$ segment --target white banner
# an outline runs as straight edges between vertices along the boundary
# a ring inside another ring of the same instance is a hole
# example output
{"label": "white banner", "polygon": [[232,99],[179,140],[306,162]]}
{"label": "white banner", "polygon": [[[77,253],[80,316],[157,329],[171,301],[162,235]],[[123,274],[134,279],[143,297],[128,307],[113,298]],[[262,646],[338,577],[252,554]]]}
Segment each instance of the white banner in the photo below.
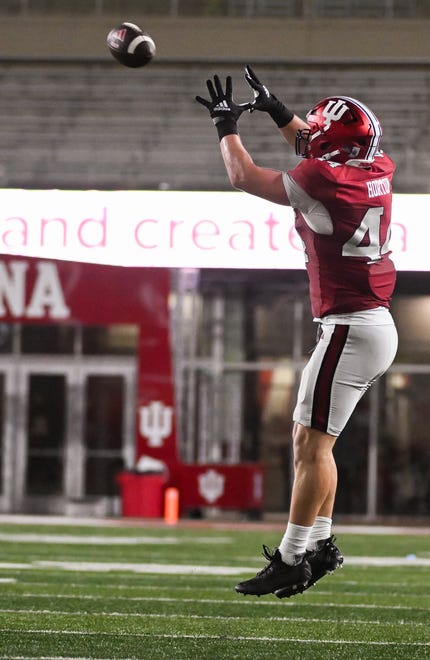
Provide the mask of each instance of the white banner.
{"label": "white banner", "polygon": [[[119,191],[79,191],[2,189],[0,193],[0,253],[114,265],[202,268],[304,269],[302,246],[294,227],[292,208],[274,204],[246,194],[237,192]],[[391,249],[398,270],[430,271],[430,221],[430,195],[394,195]]]}

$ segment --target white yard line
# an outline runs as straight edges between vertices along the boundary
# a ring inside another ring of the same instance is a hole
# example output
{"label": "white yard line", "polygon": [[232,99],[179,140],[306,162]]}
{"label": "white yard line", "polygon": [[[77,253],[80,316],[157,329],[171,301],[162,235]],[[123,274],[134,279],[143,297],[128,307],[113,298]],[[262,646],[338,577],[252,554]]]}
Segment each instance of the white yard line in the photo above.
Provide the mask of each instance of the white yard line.
{"label": "white yard line", "polygon": [[[208,575],[230,576],[255,572],[255,567],[249,566],[227,566],[183,564],[141,563],[107,562],[82,562],[60,561],[35,561],[26,563],[0,562],[0,570],[40,569],[41,570],[54,569],[83,572],[109,572],[113,571],[124,572],[130,572],[138,574]],[[430,558],[416,558],[412,559],[401,557],[348,557],[345,562],[345,566],[412,567],[430,567]]]}
{"label": "white yard line", "polygon": [[[129,518],[125,517],[111,518],[74,517],[21,514],[0,514],[0,523],[27,525],[62,526],[75,526],[107,528],[111,527],[122,528],[138,527],[155,528],[171,528],[166,526],[162,518]],[[281,530],[286,526],[283,518],[278,521],[268,519],[262,521],[254,522],[248,522],[217,519],[198,520],[180,519],[177,525],[177,529],[203,529],[232,530],[236,531],[245,530]],[[349,525],[335,524],[335,533],[349,534],[414,535],[430,535],[430,525],[405,525],[353,524]]]}
{"label": "white yard line", "polygon": [[416,557],[414,554],[413,556],[401,557],[360,557],[348,556],[345,560],[345,566],[351,565],[352,566],[367,566],[390,567],[430,567],[430,558]]}
{"label": "white yard line", "polygon": [[378,525],[335,525],[335,534],[353,534],[376,535],[430,535],[430,526],[408,526]]}
{"label": "white yard line", "polygon": [[164,545],[189,544],[228,544],[232,543],[232,539],[227,537],[208,537],[202,536],[196,537],[166,536],[99,536],[60,534],[32,533],[20,533],[0,532],[0,541],[6,542],[41,543],[83,545],[151,545],[155,544]]}
{"label": "white yard line", "polygon": [[[72,595],[53,593],[36,594],[32,593],[19,593],[20,598],[55,600],[69,600],[102,601],[145,602],[168,603],[176,603],[211,604],[230,606],[230,605],[251,606],[255,606],[256,600],[246,599],[243,597],[233,599],[207,598],[193,598],[149,596],[131,596],[79,595]],[[360,609],[405,611],[410,612],[409,610],[429,612],[429,607],[415,607],[399,605],[386,605],[355,603],[356,604],[342,603],[342,608]],[[339,608],[339,602],[310,603],[306,600],[295,600],[282,603],[284,607],[290,607],[311,606],[317,608]],[[270,600],[258,600],[258,607],[279,605],[279,600],[270,596]]]}
{"label": "white yard line", "polygon": [[[91,612],[91,617],[115,618],[168,619],[187,619],[226,621],[255,621],[255,617],[190,614],[170,613],[171,614],[157,613],[113,612],[102,611],[104,612]],[[369,619],[362,620],[358,619],[343,619],[326,617],[322,618],[312,617],[300,617],[288,615],[288,622],[303,623],[334,623],[338,625],[369,625]],[[71,615],[75,616],[80,613],[65,611],[53,610],[19,609],[0,609],[0,613],[9,614],[22,614],[31,616],[36,615],[42,616],[47,615],[63,616],[70,617]],[[398,627],[398,621],[382,621],[372,619],[371,624],[377,626]],[[427,627],[428,623],[422,622],[409,621],[402,623],[402,627],[408,626],[415,627]],[[265,616],[263,620],[274,622],[286,622],[286,616]],[[86,618],[87,613],[82,614]]]}
{"label": "white yard line", "polygon": [[170,564],[146,563],[139,564],[135,563],[107,562],[78,562],[56,561],[36,561],[26,564],[22,563],[0,562],[0,569],[14,570],[23,569],[41,570],[58,569],[67,571],[88,572],[108,572],[115,571],[130,572],[140,574],[191,575],[221,575],[230,576],[252,571],[253,569],[249,567],[213,566]]}
{"label": "white yard line", "polygon": [[[155,580],[152,584],[148,584],[145,580],[145,584],[116,584],[111,581],[109,584],[109,592],[121,594],[121,592],[127,593],[128,598],[131,594],[135,592],[148,594],[152,592],[159,595],[166,592],[172,594],[178,591],[182,594],[187,592],[192,593],[198,585],[194,580],[193,585],[177,584],[161,585]],[[394,591],[398,587],[406,587],[410,590],[410,583],[395,583],[387,581],[388,582],[365,582],[358,584],[356,581],[352,586],[360,587],[356,590],[352,591],[342,591],[342,597],[351,597],[362,596],[367,592],[369,588],[375,590],[380,587],[391,596],[401,596],[406,595],[399,591]],[[46,588],[47,593],[54,583],[47,581],[39,581],[35,582],[24,579],[24,575],[18,578],[10,579],[10,584],[14,584],[18,583],[22,586],[29,587]],[[326,588],[331,586],[335,587],[335,582],[332,583],[325,581],[323,587],[319,582],[318,591],[318,595],[326,597],[338,596],[339,592],[335,589]],[[218,594],[222,595],[229,591],[229,587],[224,582],[217,585],[211,585],[210,590],[212,594]],[[65,586],[70,589],[82,589],[84,583],[80,582],[70,582],[68,581]],[[124,575],[118,577],[124,582]],[[117,595],[108,597],[117,599]],[[349,582],[342,581],[343,586]],[[367,591],[362,591],[367,585]],[[37,596],[37,592],[33,595]]]}
{"label": "white yard line", "polygon": [[[51,636],[55,635],[95,637],[138,638],[181,639],[227,641],[278,642],[308,644],[341,645],[350,645],[405,647],[430,647],[430,642],[411,642],[354,640],[336,639],[331,640],[268,636],[245,636],[198,634],[183,634],[143,633],[119,631],[110,632],[102,631],[94,631],[70,630],[64,631],[53,629],[33,629],[29,630],[1,628],[0,633],[18,633],[24,635],[31,635],[38,634]],[[10,655],[7,660],[11,660]]]}

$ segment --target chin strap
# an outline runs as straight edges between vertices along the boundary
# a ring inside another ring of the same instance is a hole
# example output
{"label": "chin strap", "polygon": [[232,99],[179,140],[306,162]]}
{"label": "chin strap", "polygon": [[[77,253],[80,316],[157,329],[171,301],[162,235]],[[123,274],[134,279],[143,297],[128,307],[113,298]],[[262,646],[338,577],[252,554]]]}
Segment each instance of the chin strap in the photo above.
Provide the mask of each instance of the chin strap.
{"label": "chin strap", "polygon": [[333,160],[333,157],[338,156],[341,154],[340,150],[338,149],[323,155],[320,158],[323,160]]}
{"label": "chin strap", "polygon": [[361,159],[350,159],[345,162],[345,165],[358,167],[364,169],[370,169],[372,163],[374,159],[369,160]]}

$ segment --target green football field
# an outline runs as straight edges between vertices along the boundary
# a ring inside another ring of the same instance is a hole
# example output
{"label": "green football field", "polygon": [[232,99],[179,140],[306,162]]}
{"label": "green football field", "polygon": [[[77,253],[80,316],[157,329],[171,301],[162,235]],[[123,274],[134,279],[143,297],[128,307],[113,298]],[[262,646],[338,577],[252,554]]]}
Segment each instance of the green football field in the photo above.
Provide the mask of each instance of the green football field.
{"label": "green football field", "polygon": [[337,542],[345,556],[345,567],[328,576],[302,595],[281,600],[272,595],[257,598],[240,596],[233,591],[236,582],[251,576],[266,563],[261,556],[261,545],[276,546],[283,530],[265,525],[181,524],[174,526],[152,523],[105,523],[95,520],[93,525],[24,524],[0,523],[0,657],[8,660],[40,658],[155,659],[293,659],[313,660],[345,658],[351,659],[430,659],[430,530],[422,534],[365,534],[337,533]]}

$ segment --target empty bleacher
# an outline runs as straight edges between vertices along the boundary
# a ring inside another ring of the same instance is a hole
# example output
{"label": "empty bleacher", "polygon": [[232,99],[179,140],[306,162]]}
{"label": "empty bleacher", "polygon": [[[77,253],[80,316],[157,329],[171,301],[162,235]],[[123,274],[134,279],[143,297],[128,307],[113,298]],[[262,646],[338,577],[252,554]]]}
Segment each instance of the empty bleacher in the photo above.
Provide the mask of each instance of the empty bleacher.
{"label": "empty bleacher", "polygon": [[[209,189],[230,190],[218,148],[216,134],[207,112],[193,100],[196,94],[205,95],[207,78],[217,71],[222,77],[229,73],[233,74],[235,97],[241,102],[251,97],[239,65],[160,63],[154,61],[142,74],[108,63],[0,63],[0,80],[2,95],[0,106],[0,187],[52,188]],[[396,160],[398,167],[395,183],[396,192],[430,192],[430,169],[428,111],[430,104],[430,67],[421,64],[372,66],[329,64],[322,66],[307,64],[286,65],[262,64],[257,70],[266,83],[299,114],[303,115],[316,100],[332,94],[354,95],[371,106],[378,115],[384,127],[384,149]],[[240,123],[241,134],[255,160],[261,165],[284,169],[294,166],[296,159],[292,151],[283,143],[272,122],[262,113],[243,116]]]}
{"label": "empty bleacher", "polygon": [[140,12],[146,16],[161,15],[175,18],[179,16],[220,16],[252,18],[270,17],[291,18],[308,18],[312,19],[325,18],[384,18],[391,19],[428,17],[430,13],[428,0],[0,0],[0,13],[9,14],[28,15],[62,13],[72,15],[81,15],[119,13],[126,15],[135,12]]}

